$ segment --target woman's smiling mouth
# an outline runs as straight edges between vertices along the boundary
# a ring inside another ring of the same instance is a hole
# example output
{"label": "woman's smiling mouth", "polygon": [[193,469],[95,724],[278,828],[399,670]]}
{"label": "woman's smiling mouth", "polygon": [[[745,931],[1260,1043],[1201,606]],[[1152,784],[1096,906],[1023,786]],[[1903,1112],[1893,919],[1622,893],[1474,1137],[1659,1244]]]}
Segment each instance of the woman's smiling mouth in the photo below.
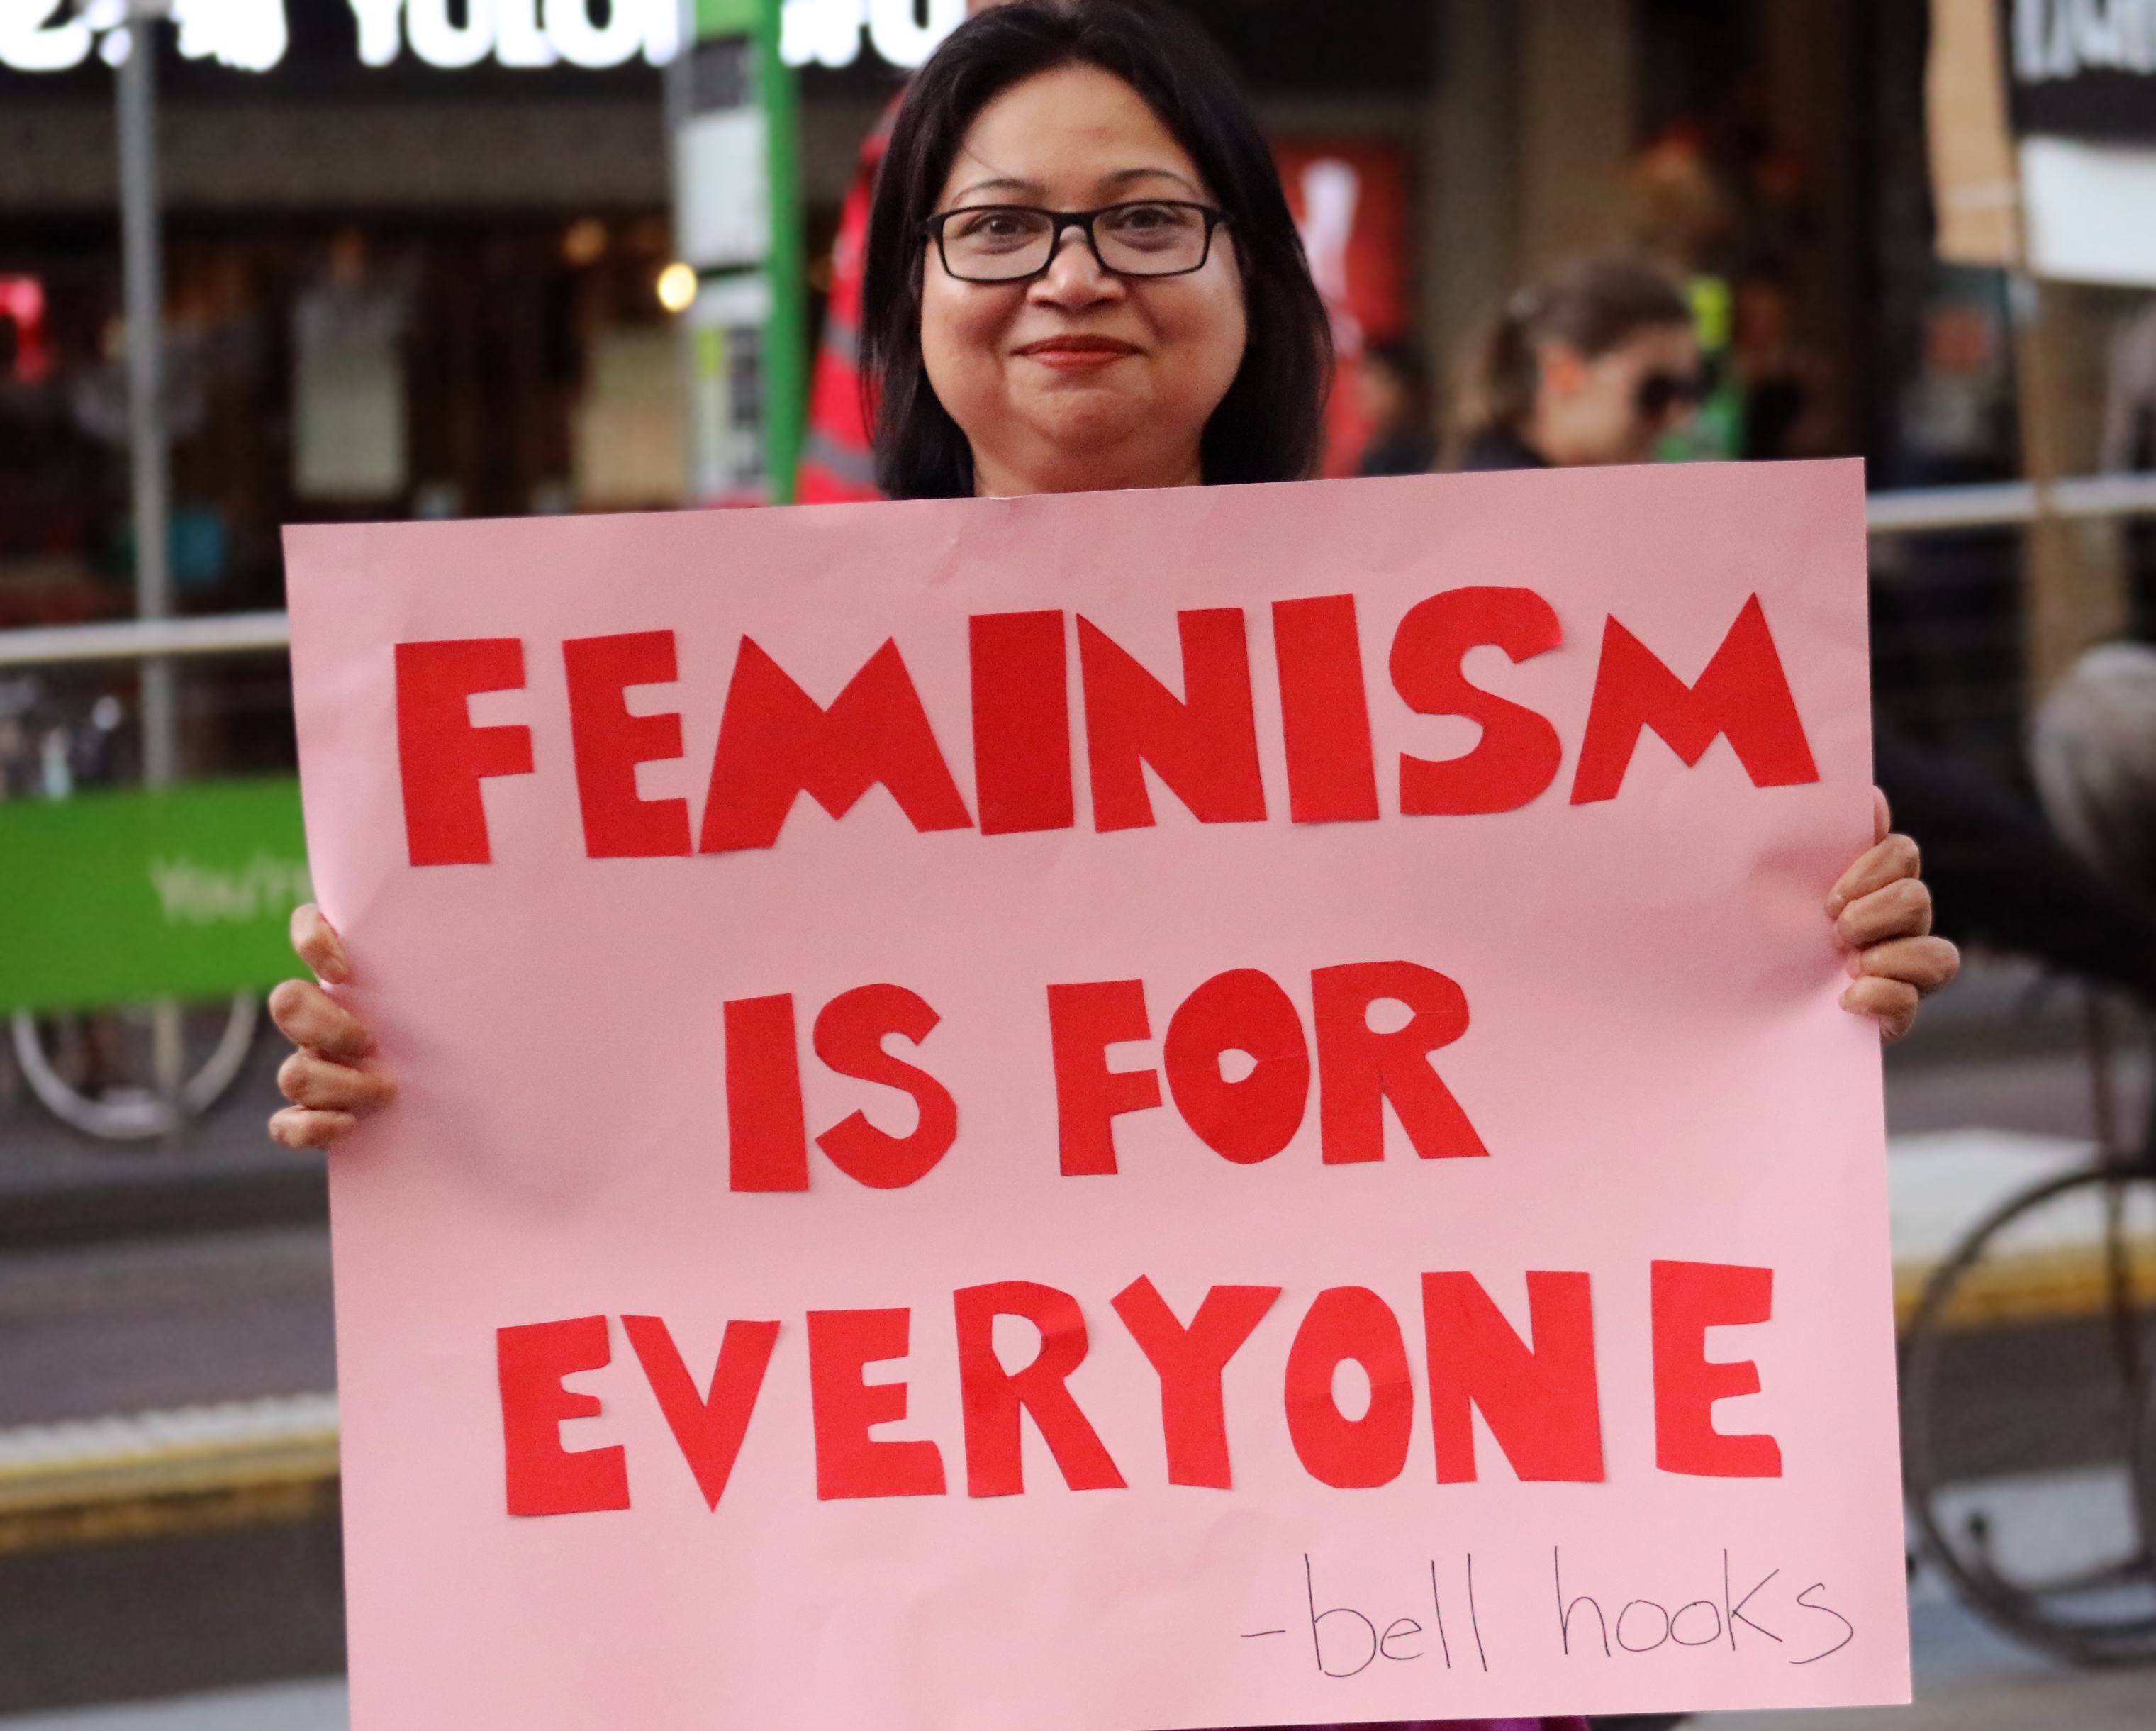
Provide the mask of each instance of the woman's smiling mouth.
{"label": "woman's smiling mouth", "polygon": [[1046,337],[1017,347],[1016,354],[1058,369],[1079,369],[1097,367],[1142,352],[1135,344],[1101,336],[1070,334]]}

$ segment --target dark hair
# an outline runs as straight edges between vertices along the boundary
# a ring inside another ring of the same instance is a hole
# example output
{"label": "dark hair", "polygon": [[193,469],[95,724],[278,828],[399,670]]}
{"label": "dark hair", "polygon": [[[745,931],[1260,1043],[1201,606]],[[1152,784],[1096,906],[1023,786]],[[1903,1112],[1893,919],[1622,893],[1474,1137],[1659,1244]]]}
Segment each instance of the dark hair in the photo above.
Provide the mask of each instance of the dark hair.
{"label": "dark hair", "polygon": [[1096,66],[1130,85],[1179,142],[1225,210],[1243,280],[1248,340],[1239,372],[1201,434],[1201,473],[1208,484],[1299,479],[1316,466],[1332,358],[1328,317],[1311,277],[1274,162],[1232,73],[1217,49],[1192,25],[1141,0],[1016,0],[973,17],[954,31],[916,75],[901,107],[876,182],[868,229],[860,321],[863,390],[876,398],[875,465],[879,485],[892,498],[961,496],[973,492],[973,465],[967,439],[932,391],[923,366],[920,332],[925,219],[933,213],[962,141],[981,110],[1012,85],[1069,64]]}
{"label": "dark hair", "polygon": [[1644,329],[1692,323],[1691,308],[1680,288],[1657,268],[1635,259],[1611,255],[1578,259],[1512,295],[1474,344],[1460,387],[1456,419],[1460,437],[1467,440],[1495,429],[1518,432],[1532,413],[1539,378],[1538,348],[1546,342],[1561,341],[1589,360],[1608,353]]}

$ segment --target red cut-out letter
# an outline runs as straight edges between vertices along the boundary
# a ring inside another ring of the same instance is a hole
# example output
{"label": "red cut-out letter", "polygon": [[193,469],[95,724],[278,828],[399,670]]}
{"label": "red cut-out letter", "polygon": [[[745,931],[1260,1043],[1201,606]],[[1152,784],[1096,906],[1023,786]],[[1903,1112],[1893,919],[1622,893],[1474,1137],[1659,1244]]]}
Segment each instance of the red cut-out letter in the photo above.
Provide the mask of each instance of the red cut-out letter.
{"label": "red cut-out letter", "polygon": [[1155,821],[1141,763],[1149,764],[1197,818],[1205,823],[1262,821],[1266,814],[1258,753],[1244,617],[1240,609],[1188,610],[1178,614],[1187,699],[1178,700],[1147,670],[1081,615],[1078,621],[1091,785],[1097,831],[1151,826]]}
{"label": "red cut-out letter", "polygon": [[1652,728],[1688,767],[1696,765],[1716,737],[1725,735],[1756,788],[1809,783],[1820,779],[1796,706],[1757,594],[1748,601],[1696,685],[1688,686],[1612,615],[1606,623],[1600,660],[1570,800],[1573,805],[1614,799],[1620,790],[1642,727]]}
{"label": "red cut-out letter", "polygon": [[1777,1477],[1783,1474],[1779,1446],[1770,1434],[1727,1436],[1714,1430],[1712,1409],[1717,1400],[1757,1393],[1763,1384],[1753,1361],[1711,1362],[1704,1358],[1707,1328],[1760,1323],[1771,1320],[1773,1271],[1762,1267],[1656,1261],[1650,1266],[1657,1466],[1666,1472],[1697,1476]]}
{"label": "red cut-out letter", "polygon": [[670,630],[567,640],[562,644],[578,790],[588,856],[603,858],[689,855],[692,851],[686,799],[644,800],[636,791],[637,763],[680,758],[682,754],[680,717],[674,713],[632,716],[626,708],[624,691],[629,686],[674,682],[677,676],[675,637]]}
{"label": "red cut-out letter", "polygon": [[728,1482],[747,1428],[780,1328],[777,1321],[728,1321],[707,1394],[699,1392],[664,1321],[657,1317],[624,1315],[623,1324],[663,1413],[709,1508],[716,1510]]}
{"label": "red cut-out letter", "polygon": [[[1286,1410],[1291,1442],[1306,1470],[1322,1482],[1340,1488],[1368,1488],[1391,1482],[1404,1468],[1410,1445],[1414,1396],[1405,1347],[1397,1319],[1381,1297],[1367,1288],[1348,1287],[1321,1291],[1298,1331],[1287,1360],[1285,1389]],[[1350,1359],[1362,1366],[1370,1384],[1369,1405],[1361,1419],[1349,1420],[1340,1412],[1332,1395],[1337,1365]]]}
{"label": "red cut-out letter", "polygon": [[470,722],[468,699],[475,693],[525,686],[523,645],[516,638],[399,643],[395,648],[398,752],[409,860],[413,866],[490,862],[490,842],[480,783],[484,778],[532,773],[534,763],[531,731],[522,724],[477,727]]}
{"label": "red cut-out letter", "polygon": [[565,1420],[598,1415],[603,1406],[597,1396],[568,1391],[561,1384],[568,1374],[605,1367],[611,1359],[607,1318],[601,1315],[555,1322],[500,1328],[497,1332],[498,1378],[503,1418],[507,1512],[513,1516],[538,1516],[629,1508],[630,1505],[624,1447],[618,1445],[573,1452],[562,1448],[558,1426]]}
{"label": "red cut-out letter", "polygon": [[729,1183],[734,1191],[801,1191],[808,1189],[806,1127],[793,1000],[788,994],[724,1003],[725,1063],[729,1140]]}
{"label": "red cut-out letter", "polygon": [[945,1494],[946,1482],[940,1452],[932,1440],[879,1440],[869,1435],[873,1425],[906,1417],[909,1390],[904,1382],[865,1384],[862,1371],[868,1364],[904,1358],[909,1351],[910,1310],[901,1309],[810,1312],[807,1314],[818,1492],[822,1500]]}
{"label": "red cut-out letter", "polygon": [[1471,648],[1494,645],[1517,663],[1552,650],[1563,641],[1557,614],[1542,596],[1527,588],[1476,587],[1450,590],[1428,598],[1406,614],[1395,634],[1389,662],[1394,686],[1410,709],[1422,715],[1462,715],[1481,724],[1481,737],[1464,756],[1432,762],[1403,754],[1399,764],[1401,812],[1409,814],[1466,814],[1512,811],[1529,804],[1551,784],[1561,764],[1563,746],[1554,726],[1538,712],[1484,691],[1467,681],[1460,662]]}
{"label": "red cut-out letter", "polygon": [[1112,1299],[1113,1307],[1158,1375],[1168,1482],[1174,1485],[1232,1488],[1222,1386],[1223,1370],[1279,1297],[1280,1287],[1214,1286],[1186,1329],[1147,1276],[1141,1276]]}
{"label": "red cut-out letter", "polygon": [[1379,816],[1373,754],[1353,597],[1346,594],[1274,602],[1272,608],[1273,633],[1281,705],[1291,819],[1297,823],[1374,820]]}
{"label": "red cut-out letter", "polygon": [[[1196,988],[1172,1017],[1163,1041],[1163,1059],[1171,1092],[1183,1120],[1208,1146],[1233,1163],[1249,1164],[1264,1161],[1284,1149],[1302,1122],[1308,1092],[1311,1065],[1302,1026],[1292,1001],[1274,979],[1259,969],[1244,968],[1218,974]],[[1223,1077],[1219,1060],[1229,1050],[1241,1050],[1256,1061],[1250,1074],[1233,1083]]]}
{"label": "red cut-out letter", "polygon": [[918,1117],[914,1131],[902,1138],[877,1129],[859,1110],[817,1138],[818,1146],[849,1176],[870,1187],[894,1189],[914,1184],[937,1163],[956,1139],[957,1116],[955,1101],[934,1077],[883,1050],[882,1039],[894,1033],[918,1045],[941,1020],[937,1012],[913,991],[884,983],[857,988],[834,999],[819,1015],[813,1031],[814,1047],[823,1064],[838,1074],[899,1089],[913,1098]]}
{"label": "red cut-out letter", "polygon": [[1452,1271],[1423,1276],[1423,1297],[1436,1474],[1440,1482],[1472,1482],[1476,1475],[1471,1406],[1479,1408],[1520,1480],[1600,1482],[1604,1477],[1589,1277],[1584,1272],[1527,1272],[1532,1346],[1522,1342],[1471,1273]]}
{"label": "red cut-out letter", "polygon": [[[1455,1097],[1429,1063],[1427,1055],[1458,1039],[1470,1025],[1467,1002],[1457,984],[1434,970],[1401,960],[1320,968],[1312,973],[1313,1008],[1320,1083],[1322,1159],[1328,1164],[1382,1160],[1383,1151],[1383,1104],[1389,1100],[1420,1158],[1485,1156],[1488,1152]],[[1379,999],[1404,1001],[1413,1014],[1406,1026],[1382,1035],[1369,1028],[1368,1007]]]}
{"label": "red cut-out letter", "polygon": [[1064,616],[1059,610],[975,616],[969,619],[972,697],[976,791],[983,835],[1051,830],[1074,827],[1075,814]]}
{"label": "red cut-out letter", "polygon": [[1151,1038],[1141,980],[1051,984],[1047,989],[1058,1109],[1060,1172],[1065,1175],[1111,1174],[1117,1171],[1111,1120],[1122,1113],[1159,1107],[1162,1102],[1158,1075],[1154,1071],[1113,1071],[1107,1069],[1106,1049],[1109,1045]]}
{"label": "red cut-out letter", "polygon": [[918,832],[967,828],[973,824],[894,640],[886,640],[826,710],[820,707],[752,639],[743,637],[723,713],[700,841],[704,853],[773,846],[797,795],[805,791],[834,819],[842,818],[871,786],[884,784]]}
{"label": "red cut-out letter", "polygon": [[[1068,1293],[1030,1282],[1004,1282],[963,1289],[954,1293],[969,1495],[978,1497],[1017,1494],[1024,1491],[1019,1413],[1029,1412],[1070,1489],[1125,1488],[1125,1481],[1067,1388],[1066,1380],[1087,1354],[1088,1335],[1079,1305]],[[1032,1321],[1041,1334],[1040,1350],[1032,1363],[1017,1373],[1006,1372],[993,1349],[993,1318],[1005,1313]]]}

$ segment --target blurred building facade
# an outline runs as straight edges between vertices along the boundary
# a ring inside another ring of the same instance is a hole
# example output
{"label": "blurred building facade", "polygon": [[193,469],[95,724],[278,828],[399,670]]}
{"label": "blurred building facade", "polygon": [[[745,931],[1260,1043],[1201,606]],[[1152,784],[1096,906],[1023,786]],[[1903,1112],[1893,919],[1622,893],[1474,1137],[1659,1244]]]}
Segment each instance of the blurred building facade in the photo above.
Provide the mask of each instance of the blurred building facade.
{"label": "blurred building facade", "polygon": [[[186,609],[277,604],[277,525],[305,519],[513,513],[665,504],[679,496],[681,411],[671,326],[654,290],[670,252],[664,74],[634,41],[612,66],[573,64],[532,35],[531,0],[283,0],[288,42],[266,71],[164,49],[162,131],[179,578]],[[1923,0],[1185,0],[1244,69],[1276,141],[1344,340],[1419,337],[1441,368],[1515,285],[1571,252],[1630,246],[1724,285],[1730,363],[1745,388],[1734,449],[1758,455],[1865,453],[1878,484],[2006,474],[2014,464],[2003,293],[1996,280],[1933,263],[1922,141]],[[0,64],[0,625],[126,611],[127,560],[112,73],[93,51],[70,69],[28,70],[18,28]],[[857,146],[903,75],[864,45],[851,64],[803,71],[803,172],[811,260],[826,259]]]}

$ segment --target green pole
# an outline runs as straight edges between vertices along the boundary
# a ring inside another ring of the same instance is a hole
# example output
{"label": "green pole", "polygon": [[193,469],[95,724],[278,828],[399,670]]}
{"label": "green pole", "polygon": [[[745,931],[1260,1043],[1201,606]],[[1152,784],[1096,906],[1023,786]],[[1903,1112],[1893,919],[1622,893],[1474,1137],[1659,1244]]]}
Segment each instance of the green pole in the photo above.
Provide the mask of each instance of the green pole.
{"label": "green pole", "polygon": [[694,0],[693,36],[677,73],[674,110],[677,249],[698,277],[698,295],[686,313],[694,496],[706,503],[792,502],[806,418],[805,281],[799,185],[797,76],[779,55],[781,0]]}
{"label": "green pole", "polygon": [[808,379],[804,242],[800,193],[798,76],[779,55],[781,0],[757,0],[755,31],[758,80],[768,130],[768,167],[772,242],[768,269],[773,293],[772,312],[767,331],[765,449],[773,503],[790,504],[798,497],[798,469],[805,434]]}

